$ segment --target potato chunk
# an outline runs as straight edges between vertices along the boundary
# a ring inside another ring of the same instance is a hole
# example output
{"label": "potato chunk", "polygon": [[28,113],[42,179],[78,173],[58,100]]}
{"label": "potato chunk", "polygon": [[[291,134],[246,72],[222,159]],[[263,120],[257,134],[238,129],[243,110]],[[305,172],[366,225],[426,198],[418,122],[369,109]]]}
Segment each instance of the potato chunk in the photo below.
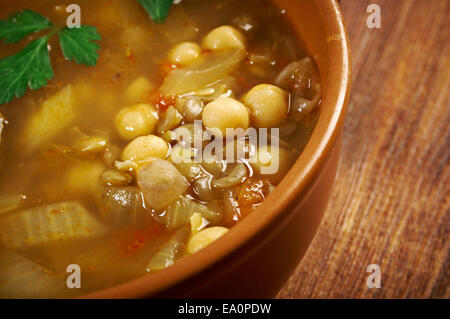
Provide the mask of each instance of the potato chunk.
{"label": "potato chunk", "polygon": [[137,170],[137,182],[144,195],[145,200],[153,209],[160,210],[166,207],[172,203],[178,200],[180,196],[184,194],[187,190],[189,185],[184,176],[178,171],[174,165],[167,161],[159,159],[157,159],[143,166]]}
{"label": "potato chunk", "polygon": [[79,239],[97,237],[104,235],[107,229],[93,217],[89,213],[82,205],[74,201],[70,201],[33,208],[15,213],[6,214],[0,218],[0,243],[9,248],[18,249],[54,242],[61,242],[73,239]]}
{"label": "potato chunk", "polygon": [[39,109],[30,120],[23,135],[23,140],[26,148],[29,152],[33,151],[41,145],[57,135],[64,129],[71,125],[76,120],[76,114],[73,100],[72,87],[69,85],[59,91],[54,95],[43,102]]}

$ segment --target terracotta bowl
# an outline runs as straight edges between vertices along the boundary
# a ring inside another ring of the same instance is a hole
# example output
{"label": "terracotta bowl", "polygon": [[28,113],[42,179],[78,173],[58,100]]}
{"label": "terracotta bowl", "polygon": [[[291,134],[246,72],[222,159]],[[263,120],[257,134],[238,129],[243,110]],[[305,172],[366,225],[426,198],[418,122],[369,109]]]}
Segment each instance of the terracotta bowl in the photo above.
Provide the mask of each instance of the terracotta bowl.
{"label": "terracotta bowl", "polygon": [[143,298],[147,297],[170,298],[184,297],[189,298],[245,298],[274,297],[301,260],[312,240],[322,219],[336,174],[338,159],[341,147],[341,134],[350,85],[350,54],[346,31],[338,5],[335,0],[273,0],[281,7],[287,10],[287,17],[293,25],[299,37],[318,64],[322,78],[323,94],[321,114],[314,132],[306,148],[287,175],[264,204],[233,228],[222,238],[196,254],[180,261],[175,265],[157,273],[148,275],[115,287],[85,295],[86,298]]}

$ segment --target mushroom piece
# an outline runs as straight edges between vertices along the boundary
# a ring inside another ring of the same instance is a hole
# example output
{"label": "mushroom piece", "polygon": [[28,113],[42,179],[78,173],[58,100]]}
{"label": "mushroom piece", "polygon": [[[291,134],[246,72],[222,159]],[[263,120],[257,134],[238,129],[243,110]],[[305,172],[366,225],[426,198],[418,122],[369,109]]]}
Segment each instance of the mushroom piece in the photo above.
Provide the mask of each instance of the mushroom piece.
{"label": "mushroom piece", "polygon": [[173,164],[165,160],[160,159],[156,159],[151,162],[141,167],[137,171],[137,183],[144,195],[145,201],[154,209],[158,211],[161,210],[179,199],[179,197],[187,191],[189,185],[186,179],[177,169]]}
{"label": "mushroom piece", "polygon": [[308,57],[292,63],[286,66],[280,73],[275,80],[275,84],[281,88],[291,93],[291,111],[297,120],[301,120],[307,115],[320,103],[321,93],[321,86],[319,72],[312,59]]}

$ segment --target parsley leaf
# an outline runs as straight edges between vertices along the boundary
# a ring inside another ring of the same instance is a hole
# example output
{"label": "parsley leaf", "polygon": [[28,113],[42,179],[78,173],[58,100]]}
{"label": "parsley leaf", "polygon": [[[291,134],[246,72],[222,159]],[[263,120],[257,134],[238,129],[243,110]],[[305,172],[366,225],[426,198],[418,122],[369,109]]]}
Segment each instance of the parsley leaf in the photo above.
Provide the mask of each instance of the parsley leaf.
{"label": "parsley leaf", "polygon": [[19,98],[24,94],[27,88],[36,89],[46,85],[47,81],[53,77],[53,71],[50,62],[49,54],[47,46],[48,36],[36,39],[26,46],[23,50],[18,53],[0,60],[0,104],[8,103],[15,97]]}
{"label": "parsley leaf", "polygon": [[52,25],[48,19],[41,15],[30,10],[25,10],[20,12],[16,12],[9,16],[8,20],[0,20],[0,39],[3,39],[5,43],[16,43],[22,39],[29,34],[35,32],[47,29],[51,27]]}
{"label": "parsley leaf", "polygon": [[91,66],[96,64],[100,47],[95,41],[101,40],[101,37],[96,28],[91,26],[82,26],[79,28],[65,28],[59,29],[52,27],[51,22],[41,15],[30,10],[25,10],[20,12],[16,12],[10,16],[8,20],[0,20],[0,39],[4,39],[5,43],[16,43],[30,33],[52,28],[50,33],[35,40],[30,43],[20,52],[4,58],[0,58],[0,105],[12,101],[15,97],[19,98],[24,95],[28,87],[31,89],[38,89],[46,85],[48,80],[52,79],[54,75],[50,60],[48,45],[48,41],[54,34],[59,34],[59,42],[64,56],[67,60],[86,65]]}
{"label": "parsley leaf", "polygon": [[152,19],[157,23],[162,23],[167,16],[169,12],[170,6],[172,5],[173,1],[174,0],[137,0],[145,9],[149,14]]}
{"label": "parsley leaf", "polygon": [[76,63],[91,66],[95,65],[99,56],[96,51],[100,49],[99,45],[93,41],[101,40],[101,37],[94,26],[86,26],[84,25],[79,28],[64,28],[59,33],[59,40],[61,48],[65,58],[70,61],[74,60]]}

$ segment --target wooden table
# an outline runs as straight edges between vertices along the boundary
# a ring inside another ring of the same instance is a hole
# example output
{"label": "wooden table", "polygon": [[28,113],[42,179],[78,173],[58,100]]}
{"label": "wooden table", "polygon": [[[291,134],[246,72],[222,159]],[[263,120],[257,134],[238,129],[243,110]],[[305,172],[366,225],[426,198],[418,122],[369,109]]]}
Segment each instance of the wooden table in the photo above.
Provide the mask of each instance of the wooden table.
{"label": "wooden table", "polygon": [[[344,132],[343,150],[336,182],[329,206],[315,240],[294,274],[278,295],[282,298],[450,298],[450,274],[449,248],[450,218],[450,171],[449,167],[450,139],[450,17],[450,0],[342,0],[341,4],[349,32],[353,57],[353,85]],[[381,6],[381,29],[368,29],[366,8],[371,2]],[[369,264],[378,264],[381,268],[381,289],[368,289],[366,282],[368,275],[366,269]]]}

